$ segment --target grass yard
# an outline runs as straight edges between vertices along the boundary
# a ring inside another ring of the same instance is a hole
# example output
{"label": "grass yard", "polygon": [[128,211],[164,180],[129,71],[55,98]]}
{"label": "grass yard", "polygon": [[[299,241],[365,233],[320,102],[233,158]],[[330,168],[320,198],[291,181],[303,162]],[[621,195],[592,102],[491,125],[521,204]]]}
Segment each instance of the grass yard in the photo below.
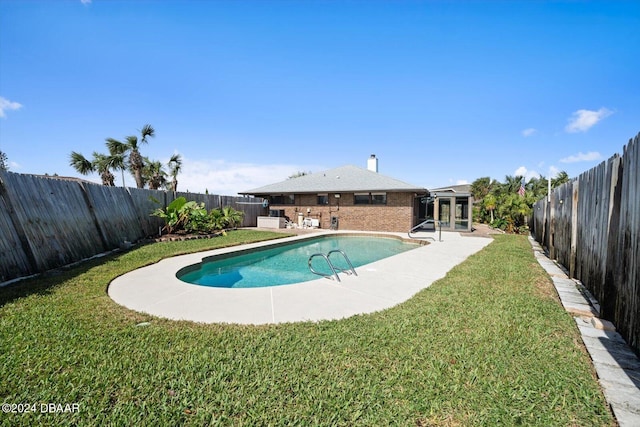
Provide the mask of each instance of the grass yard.
{"label": "grass yard", "polygon": [[[89,262],[51,277],[34,279],[0,289],[0,403],[36,404],[36,413],[0,413],[0,425],[158,426],[253,425],[435,426],[512,425],[565,426],[610,426],[615,424],[597,382],[588,356],[583,349],[574,320],[562,309],[547,275],[536,262],[526,237],[499,235],[493,243],[455,268],[447,276],[405,303],[379,313],[357,316],[345,320],[264,326],[209,325],[163,320],[128,310],[112,302],[105,292],[110,281],[120,274],[172,255],[283,235],[241,229],[216,239],[157,243]],[[70,413],[41,413],[41,404],[78,404],[78,411]]]}

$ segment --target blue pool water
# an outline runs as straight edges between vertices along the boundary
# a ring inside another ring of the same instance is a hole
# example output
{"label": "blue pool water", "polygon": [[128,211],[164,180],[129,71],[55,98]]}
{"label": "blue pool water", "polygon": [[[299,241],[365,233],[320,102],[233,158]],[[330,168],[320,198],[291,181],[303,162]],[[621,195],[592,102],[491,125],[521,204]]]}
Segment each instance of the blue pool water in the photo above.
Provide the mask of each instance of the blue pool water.
{"label": "blue pool water", "polygon": [[[206,259],[201,263],[184,268],[177,273],[178,279],[193,284],[215,287],[234,288],[250,288],[276,286],[302,282],[321,278],[309,271],[308,260],[311,255],[317,253],[327,254],[330,250],[341,249],[346,253],[355,268],[420,246],[419,244],[409,243],[393,238],[362,236],[323,236],[318,238],[310,239],[267,249],[262,249],[230,256],[219,256]],[[330,269],[323,257],[314,257],[312,266],[317,271],[330,274]],[[341,254],[331,254],[331,260],[337,267],[344,268],[348,267]]]}

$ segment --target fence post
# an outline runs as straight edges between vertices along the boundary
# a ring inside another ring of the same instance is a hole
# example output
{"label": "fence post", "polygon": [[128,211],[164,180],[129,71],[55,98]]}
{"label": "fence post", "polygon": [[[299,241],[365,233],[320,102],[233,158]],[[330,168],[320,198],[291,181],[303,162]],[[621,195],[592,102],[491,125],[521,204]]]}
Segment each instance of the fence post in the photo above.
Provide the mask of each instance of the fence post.
{"label": "fence post", "polygon": [[618,298],[618,287],[622,285],[615,280],[616,273],[620,267],[619,258],[616,254],[618,240],[620,236],[620,217],[621,191],[623,175],[621,159],[617,155],[610,160],[612,170],[611,175],[609,193],[610,198],[607,225],[608,234],[606,250],[606,260],[603,291],[604,299],[600,301],[601,307],[601,313],[603,317],[616,323]]}
{"label": "fence post", "polygon": [[543,201],[543,209],[542,226],[541,243],[543,247],[549,248],[549,239],[548,235],[549,225],[549,218],[548,214],[550,205],[548,198]]}
{"label": "fence post", "polygon": [[569,267],[570,273],[570,277],[575,278],[576,276],[576,257],[577,245],[578,223],[579,190],[579,180],[574,180],[572,184],[572,205],[571,228],[570,257],[570,263]]}
{"label": "fence post", "polygon": [[549,256],[551,260],[556,260],[555,251],[554,241],[555,227],[555,198],[556,194],[552,194],[554,195],[550,198],[549,207],[549,246],[548,248],[549,252]]}

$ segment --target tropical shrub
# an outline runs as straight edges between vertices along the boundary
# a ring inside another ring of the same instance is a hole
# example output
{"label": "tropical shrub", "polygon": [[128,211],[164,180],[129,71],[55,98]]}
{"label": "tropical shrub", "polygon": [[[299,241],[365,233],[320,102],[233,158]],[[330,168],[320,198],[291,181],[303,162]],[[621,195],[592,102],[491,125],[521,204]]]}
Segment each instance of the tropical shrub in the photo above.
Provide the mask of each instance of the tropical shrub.
{"label": "tropical shrub", "polygon": [[[184,228],[186,219],[183,208],[187,202],[185,197],[178,197],[169,204],[165,209],[158,208],[150,215],[159,217],[165,220],[166,224],[162,230],[171,233]],[[156,200],[157,203],[160,203]]]}
{"label": "tropical shrub", "polygon": [[207,234],[227,228],[236,228],[241,225],[244,216],[244,212],[236,210],[229,206],[219,209],[213,209],[207,213],[204,203],[200,203],[193,201],[188,201],[183,197],[179,197],[174,200],[165,208],[157,208],[151,215],[164,219],[166,223],[162,230],[163,232],[172,233],[196,233]]}
{"label": "tropical shrub", "polygon": [[223,207],[222,212],[226,228],[238,229],[236,228],[241,225],[244,217],[244,212],[236,210],[230,206],[228,206],[224,208]]}
{"label": "tropical shrub", "polygon": [[186,220],[184,226],[185,231],[188,233],[208,233],[215,231],[215,227],[212,227],[210,218],[208,213],[204,206],[204,203],[198,203],[194,201],[190,201],[184,205],[183,209]]}
{"label": "tropical shrub", "polygon": [[[487,177],[477,179],[470,187],[475,200],[474,211],[474,219],[479,222],[489,224],[493,227],[512,233],[525,233],[529,231],[528,220],[534,203],[541,198],[547,196],[548,186],[548,181],[546,177],[532,178],[525,184],[523,176],[506,176],[503,184],[496,180],[492,181]],[[566,172],[560,172],[557,177],[551,180],[551,187],[555,188],[570,180]],[[524,185],[524,193],[520,194],[519,190],[522,182]]]}

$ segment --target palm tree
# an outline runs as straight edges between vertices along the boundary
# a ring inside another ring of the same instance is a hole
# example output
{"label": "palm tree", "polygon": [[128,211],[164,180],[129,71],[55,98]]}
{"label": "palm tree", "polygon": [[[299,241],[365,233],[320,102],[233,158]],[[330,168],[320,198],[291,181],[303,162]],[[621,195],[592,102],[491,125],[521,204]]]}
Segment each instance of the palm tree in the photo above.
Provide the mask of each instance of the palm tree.
{"label": "palm tree", "polygon": [[471,185],[471,192],[473,196],[475,201],[481,201],[489,192],[491,188],[491,182],[490,177],[483,177],[475,180]]}
{"label": "palm tree", "polygon": [[163,169],[163,164],[159,161],[152,161],[147,158],[144,158],[145,165],[142,174],[144,181],[148,183],[150,189],[156,190],[165,185],[167,181],[166,178],[167,174]]}
{"label": "palm tree", "polygon": [[127,159],[128,167],[135,179],[137,188],[144,188],[145,182],[143,176],[143,170],[145,166],[144,159],[139,150],[139,145],[148,143],[147,138],[155,136],[155,130],[151,125],[147,124],[142,127],[140,142],[136,136],[126,136],[126,142],[122,142],[118,140],[111,138],[106,139],[110,153],[122,155]]}
{"label": "palm tree", "polygon": [[560,171],[556,176],[556,177],[551,180],[551,184],[552,188],[554,188],[558,187],[563,184],[570,181],[570,179],[568,175],[565,171]]}
{"label": "palm tree", "polygon": [[70,166],[74,167],[76,171],[83,175],[87,175],[93,172],[95,172],[95,168],[93,163],[87,159],[80,153],[72,151],[70,157]]}
{"label": "palm tree", "polygon": [[548,179],[541,175],[539,178],[531,178],[526,187],[527,191],[527,194],[531,194],[535,200],[546,196],[547,192]]}
{"label": "palm tree", "polygon": [[108,186],[114,186],[114,177],[110,170],[112,168],[111,157],[94,151],[92,160],[89,160],[79,153],[72,150],[70,157],[70,165],[76,169],[81,175],[88,175],[93,172],[97,172],[101,175],[102,184]]}
{"label": "palm tree", "polygon": [[176,192],[178,183],[177,178],[178,173],[181,171],[182,165],[182,160],[180,154],[174,154],[170,159],[168,163],[168,167],[170,168],[170,174],[172,178],[171,185],[171,191]]}
{"label": "palm tree", "polygon": [[505,183],[503,184],[504,188],[503,188],[505,193],[508,194],[517,193],[520,187],[522,181],[524,177],[522,176],[506,176],[505,179]]}
{"label": "palm tree", "polygon": [[112,166],[112,160],[110,156],[95,152],[93,154],[93,162],[95,166],[96,171],[100,174],[103,185],[111,186],[115,186],[114,179],[115,181],[115,177],[110,170]]}
{"label": "palm tree", "polygon": [[109,161],[111,169],[116,170],[120,170],[122,175],[122,186],[125,187],[125,179],[124,172],[127,168],[127,158],[124,144],[123,144],[116,140],[111,138],[106,138],[106,145],[110,153],[109,157]]}
{"label": "palm tree", "polygon": [[494,211],[496,207],[497,202],[496,197],[492,194],[487,194],[483,199],[483,204],[486,210],[490,211],[491,223],[495,222],[494,221]]}
{"label": "palm tree", "polygon": [[222,215],[225,222],[229,228],[237,229],[238,226],[241,225],[244,217],[244,212],[236,210],[230,206],[227,206],[222,209]]}

